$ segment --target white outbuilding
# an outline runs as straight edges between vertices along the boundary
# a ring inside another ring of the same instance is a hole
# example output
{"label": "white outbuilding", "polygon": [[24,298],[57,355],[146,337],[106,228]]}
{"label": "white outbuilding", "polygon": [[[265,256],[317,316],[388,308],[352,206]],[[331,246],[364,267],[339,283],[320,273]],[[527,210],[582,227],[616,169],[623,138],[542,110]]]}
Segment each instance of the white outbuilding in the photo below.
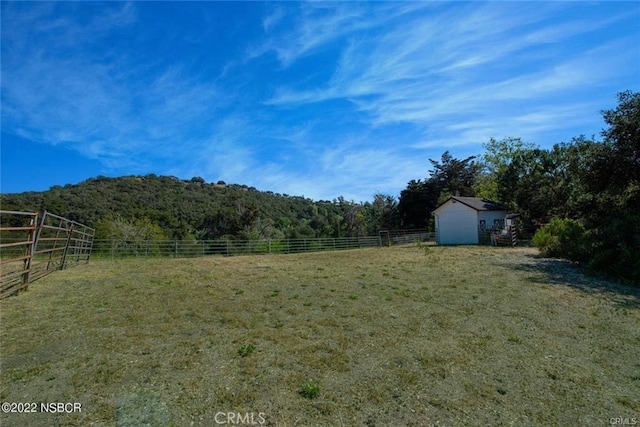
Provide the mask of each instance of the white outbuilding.
{"label": "white outbuilding", "polygon": [[507,218],[508,208],[498,203],[482,198],[453,196],[437,207],[433,213],[435,218],[436,240],[438,244],[447,245],[478,244],[480,233],[489,230],[501,230],[505,228],[505,222]]}

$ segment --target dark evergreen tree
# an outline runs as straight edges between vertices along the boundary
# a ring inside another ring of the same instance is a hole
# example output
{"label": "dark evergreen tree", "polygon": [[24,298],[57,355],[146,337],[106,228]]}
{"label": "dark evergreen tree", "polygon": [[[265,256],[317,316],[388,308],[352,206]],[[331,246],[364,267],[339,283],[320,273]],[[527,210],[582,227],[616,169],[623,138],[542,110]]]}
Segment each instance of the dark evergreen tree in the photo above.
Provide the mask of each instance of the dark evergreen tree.
{"label": "dark evergreen tree", "polygon": [[475,187],[481,166],[474,161],[476,156],[470,156],[462,160],[456,159],[448,151],[444,151],[440,161],[430,159],[433,169],[429,171],[431,175],[429,180],[434,182],[434,184],[440,187],[440,191],[445,195],[441,198],[449,198],[446,196],[467,196],[471,197],[475,196],[474,185]]}
{"label": "dark evergreen tree", "polygon": [[408,183],[407,188],[402,191],[398,205],[398,210],[400,221],[401,228],[412,228],[417,229],[429,227],[431,214],[437,206],[438,199],[441,191],[441,187],[437,181],[429,179],[425,181],[419,180],[413,180]]}

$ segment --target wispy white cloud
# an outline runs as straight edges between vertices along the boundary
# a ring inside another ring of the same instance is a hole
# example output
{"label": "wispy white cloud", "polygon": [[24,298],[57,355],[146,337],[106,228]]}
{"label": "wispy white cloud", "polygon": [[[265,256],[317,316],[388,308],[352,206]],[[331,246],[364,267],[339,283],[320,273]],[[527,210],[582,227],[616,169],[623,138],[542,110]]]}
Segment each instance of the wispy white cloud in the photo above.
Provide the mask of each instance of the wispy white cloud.
{"label": "wispy white cloud", "polygon": [[272,10],[269,14],[263,18],[262,22],[262,26],[265,32],[268,32],[275,26],[280,22],[285,15],[283,8],[279,6]]}
{"label": "wispy white cloud", "polygon": [[[176,142],[199,128],[205,134],[221,109],[229,104],[232,94],[222,94],[215,84],[190,73],[181,64],[168,66],[155,71],[132,62],[129,56],[108,48],[97,53],[92,48],[97,39],[107,38],[120,27],[135,24],[136,15],[132,5],[128,3],[107,8],[84,24],[60,18],[55,20],[55,24],[48,24],[47,13],[51,13],[51,7],[45,3],[42,10],[37,8],[2,33],[8,37],[4,63],[12,64],[3,66],[3,121],[9,130],[35,141],[53,144],[66,144],[92,158],[99,158],[108,166],[126,168],[137,162],[142,166],[148,166],[145,156],[175,158]],[[45,50],[35,45],[12,50],[14,39],[18,44],[26,27],[39,32],[55,32],[47,37],[50,47]]]}
{"label": "wispy white cloud", "polygon": [[[269,52],[275,52],[282,65],[286,67],[299,60],[332,43],[338,42],[351,35],[378,27],[383,23],[414,12],[418,10],[425,10],[432,6],[426,2],[413,2],[381,3],[374,5],[369,5],[362,3],[344,3],[304,2],[296,5],[297,13],[293,18],[295,22],[291,30],[286,30],[282,33],[268,37],[263,41],[249,50],[248,55],[251,59]],[[263,21],[263,27],[270,29],[274,23],[282,19],[280,6]],[[287,12],[292,15],[290,7]]]}
{"label": "wispy white cloud", "polygon": [[292,195],[300,195],[317,200],[332,200],[341,195],[346,199],[361,202],[371,200],[374,194],[378,192],[397,196],[397,189],[404,187],[409,180],[423,177],[426,173],[427,158],[407,158],[402,147],[375,148],[367,149],[360,148],[332,147],[318,153],[316,167],[303,170],[296,170],[276,164],[272,164],[252,170],[252,185],[258,185],[267,188],[277,188],[279,192]]}
{"label": "wispy white cloud", "polygon": [[[533,132],[563,124],[564,116],[559,115],[557,120],[549,121],[553,115],[535,115],[525,103],[552,99],[562,93],[570,94],[617,74],[623,62],[632,60],[634,53],[621,48],[630,44],[629,40],[611,42],[572,53],[559,52],[556,44],[615,23],[620,17],[604,17],[599,20],[580,19],[576,21],[537,25],[557,17],[557,5],[548,3],[529,5],[528,13],[522,13],[522,5],[515,6],[503,3],[485,3],[479,6],[454,7],[433,16],[421,15],[408,22],[388,27],[377,36],[366,40],[353,36],[344,45],[341,58],[330,81],[323,87],[296,89],[293,85],[281,87],[268,102],[279,106],[321,102],[338,98],[348,99],[361,111],[368,113],[372,124],[378,126],[407,122],[428,128],[445,124],[453,116],[466,123],[476,123],[463,117],[484,116],[487,110],[495,114],[493,127],[515,121],[520,114],[546,121],[535,124],[530,120],[522,123],[521,132]],[[473,132],[457,135],[459,139],[473,137],[473,142],[488,135],[479,128]],[[376,25],[385,25],[385,20],[377,20]]]}
{"label": "wispy white cloud", "polygon": [[349,7],[344,7],[339,4],[326,6],[321,3],[301,4],[301,16],[296,25],[295,33],[288,37],[288,43],[281,43],[281,39],[269,39],[258,47],[254,53],[259,55],[271,51],[275,51],[282,65],[287,66],[318,48],[339,39],[351,30],[352,26],[356,25],[357,19],[363,14],[360,10]]}

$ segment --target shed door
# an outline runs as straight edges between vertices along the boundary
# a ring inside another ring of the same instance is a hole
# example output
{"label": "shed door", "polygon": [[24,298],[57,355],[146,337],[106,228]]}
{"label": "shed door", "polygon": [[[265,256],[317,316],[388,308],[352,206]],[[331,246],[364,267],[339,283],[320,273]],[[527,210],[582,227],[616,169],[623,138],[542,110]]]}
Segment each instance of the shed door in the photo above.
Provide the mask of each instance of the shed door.
{"label": "shed door", "polygon": [[439,230],[438,228],[439,243],[444,245],[451,244],[478,244],[478,233],[477,212],[474,210],[460,203],[455,203],[450,206],[443,212],[439,216]]}

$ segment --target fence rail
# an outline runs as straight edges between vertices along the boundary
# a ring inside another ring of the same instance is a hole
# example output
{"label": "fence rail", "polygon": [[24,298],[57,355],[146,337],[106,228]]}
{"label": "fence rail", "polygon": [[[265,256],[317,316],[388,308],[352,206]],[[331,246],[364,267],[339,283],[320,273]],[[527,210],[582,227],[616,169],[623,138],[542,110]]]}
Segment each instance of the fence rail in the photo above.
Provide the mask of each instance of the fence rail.
{"label": "fence rail", "polygon": [[409,229],[407,230],[380,230],[379,234],[381,241],[381,245],[388,246],[400,244],[435,241],[436,239],[436,233],[423,229]]}
{"label": "fence rail", "polygon": [[1,216],[0,221],[0,298],[28,288],[36,232],[38,221],[38,214],[29,212],[0,211]]}
{"label": "fence rail", "polygon": [[124,257],[192,257],[212,255],[222,255],[226,256],[250,254],[282,254],[308,252],[328,251],[380,246],[380,238],[376,236],[368,236],[366,237],[322,238],[267,240],[168,240],[155,241],[94,240],[92,256],[117,258]]}
{"label": "fence rail", "polygon": [[81,262],[88,262],[91,253],[95,230],[82,224],[45,211],[39,222],[37,213],[9,211],[0,211],[0,263],[2,270],[0,277],[0,299],[20,291],[28,289],[29,283],[47,275],[54,271],[63,269]]}

